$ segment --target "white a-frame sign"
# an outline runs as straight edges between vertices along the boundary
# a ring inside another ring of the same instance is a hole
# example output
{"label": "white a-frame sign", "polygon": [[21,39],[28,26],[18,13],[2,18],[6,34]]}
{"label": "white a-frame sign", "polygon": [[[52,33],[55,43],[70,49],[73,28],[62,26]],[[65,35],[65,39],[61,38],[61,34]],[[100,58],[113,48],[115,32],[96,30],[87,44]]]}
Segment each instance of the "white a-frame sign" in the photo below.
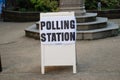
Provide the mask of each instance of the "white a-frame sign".
{"label": "white a-frame sign", "polygon": [[40,16],[40,28],[39,26],[40,31],[40,35],[41,49],[41,73],[44,74],[45,74],[45,67],[48,66],[73,66],[73,73],[76,73],[76,51],[75,47],[76,37],[76,21],[75,17],[74,12],[57,12],[53,13],[41,13]]}

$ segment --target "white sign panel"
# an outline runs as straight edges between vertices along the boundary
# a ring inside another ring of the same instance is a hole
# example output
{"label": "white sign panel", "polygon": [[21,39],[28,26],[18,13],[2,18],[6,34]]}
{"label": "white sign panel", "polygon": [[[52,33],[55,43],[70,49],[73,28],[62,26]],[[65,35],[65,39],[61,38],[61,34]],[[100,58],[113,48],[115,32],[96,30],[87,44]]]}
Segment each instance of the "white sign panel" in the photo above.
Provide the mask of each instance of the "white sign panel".
{"label": "white sign panel", "polygon": [[45,66],[73,66],[73,73],[76,73],[76,51],[75,47],[76,35],[76,22],[74,14],[74,12],[58,12],[54,13],[41,13],[40,16],[40,25],[39,29],[40,29],[41,52],[41,73],[44,74],[45,72]]}
{"label": "white sign panel", "polygon": [[70,16],[68,15],[64,16],[60,14],[67,14],[69,13],[58,12],[60,13],[56,12],[58,13],[41,13],[40,18],[41,18],[40,20],[41,32],[40,30],[41,38],[41,43],[44,44],[68,44],[75,43],[76,37],[76,23],[75,16]]}

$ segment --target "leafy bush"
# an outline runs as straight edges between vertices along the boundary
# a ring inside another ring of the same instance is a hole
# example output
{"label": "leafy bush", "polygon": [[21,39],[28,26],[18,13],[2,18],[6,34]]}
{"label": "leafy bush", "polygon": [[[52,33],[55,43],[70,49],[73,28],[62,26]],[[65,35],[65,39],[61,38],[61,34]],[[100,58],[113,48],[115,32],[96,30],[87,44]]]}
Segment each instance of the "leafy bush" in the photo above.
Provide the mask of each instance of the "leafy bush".
{"label": "leafy bush", "polygon": [[34,5],[34,9],[37,11],[41,11],[45,12],[50,11],[56,11],[58,6],[58,2],[55,0],[31,0],[31,1]]}
{"label": "leafy bush", "polygon": [[13,10],[18,11],[23,11],[21,12],[26,11],[36,11],[45,12],[52,11],[56,11],[58,7],[58,3],[57,0],[15,0],[11,2],[12,3],[8,2],[13,6],[10,6]]}
{"label": "leafy bush", "polygon": [[86,9],[97,9],[97,0],[85,0],[85,5]]}
{"label": "leafy bush", "polygon": [[86,9],[97,9],[97,5],[98,1],[101,1],[102,7],[102,9],[113,9],[120,8],[120,0],[85,0],[85,3]]}
{"label": "leafy bush", "polygon": [[14,10],[17,11],[28,11],[33,10],[33,4],[29,1],[31,0],[14,0],[14,2],[11,2],[12,6],[13,8],[14,6]]}
{"label": "leafy bush", "polygon": [[111,9],[118,8],[120,7],[120,0],[101,0],[103,7],[106,7]]}

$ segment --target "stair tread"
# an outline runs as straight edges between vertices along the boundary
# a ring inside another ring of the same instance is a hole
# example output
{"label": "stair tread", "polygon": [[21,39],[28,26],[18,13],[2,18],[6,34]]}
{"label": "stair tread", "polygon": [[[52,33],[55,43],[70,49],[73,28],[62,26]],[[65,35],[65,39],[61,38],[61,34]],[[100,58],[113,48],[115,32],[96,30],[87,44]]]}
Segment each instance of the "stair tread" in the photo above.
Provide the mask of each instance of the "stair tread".
{"label": "stair tread", "polygon": [[30,26],[24,30],[27,31],[39,33],[39,29],[37,29],[35,24],[31,25],[33,26]]}
{"label": "stair tread", "polygon": [[86,13],[85,15],[77,16],[75,17],[78,18],[84,18],[93,17],[97,16],[97,13]]}

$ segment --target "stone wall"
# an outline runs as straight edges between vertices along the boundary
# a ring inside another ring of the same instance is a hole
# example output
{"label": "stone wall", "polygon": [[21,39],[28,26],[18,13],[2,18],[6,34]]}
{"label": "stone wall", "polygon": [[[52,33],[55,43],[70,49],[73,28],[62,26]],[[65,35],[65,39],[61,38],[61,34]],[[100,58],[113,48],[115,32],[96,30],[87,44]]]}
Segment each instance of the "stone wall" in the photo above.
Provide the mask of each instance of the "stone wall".
{"label": "stone wall", "polygon": [[[14,11],[4,10],[3,13],[3,20],[6,21],[20,22],[24,22],[35,21],[39,21],[40,16],[40,12],[24,12]],[[120,14],[118,13],[120,13],[120,9],[116,9],[112,10],[101,11],[93,10],[87,10],[87,12],[91,12],[98,13],[98,16],[112,18],[110,19],[115,19],[120,18]]]}
{"label": "stone wall", "polygon": [[39,21],[40,17],[40,12],[24,12],[14,11],[4,10],[3,13],[3,21],[8,21],[12,22],[10,21],[17,22],[24,22],[35,21]]}
{"label": "stone wall", "polygon": [[96,10],[87,10],[87,12],[98,13],[98,16],[103,17],[107,17],[111,19],[115,19],[120,18],[120,9],[114,9],[110,10],[104,10],[100,11]]}

